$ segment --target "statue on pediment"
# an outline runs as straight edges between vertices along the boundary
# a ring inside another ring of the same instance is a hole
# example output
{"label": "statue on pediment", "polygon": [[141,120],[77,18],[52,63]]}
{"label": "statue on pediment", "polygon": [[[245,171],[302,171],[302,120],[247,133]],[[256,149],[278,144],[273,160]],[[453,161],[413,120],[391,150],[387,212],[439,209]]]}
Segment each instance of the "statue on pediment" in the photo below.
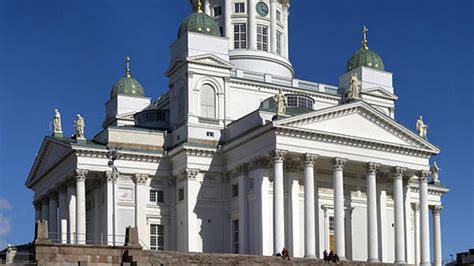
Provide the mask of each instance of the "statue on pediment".
{"label": "statue on pediment", "polygon": [[360,82],[356,73],[353,73],[351,77],[350,83],[348,91],[347,98],[348,100],[359,99],[360,99]]}
{"label": "statue on pediment", "polygon": [[85,123],[83,117],[79,114],[77,114],[76,119],[74,122],[75,128],[75,135],[76,139],[85,139],[84,131],[85,125]]}
{"label": "statue on pediment", "polygon": [[63,131],[62,133],[61,115],[58,109],[54,109],[54,115],[53,120],[51,123],[53,127],[53,136],[58,137],[56,136],[62,137]]}
{"label": "statue on pediment", "polygon": [[439,173],[441,169],[438,166],[436,162],[436,160],[430,168],[431,173],[432,177],[434,183],[438,183],[439,181]]}
{"label": "statue on pediment", "polygon": [[272,98],[274,99],[276,103],[277,111],[276,110],[277,115],[285,115],[286,113],[287,105],[287,101],[285,96],[282,91],[282,89],[279,89],[279,92]]}
{"label": "statue on pediment", "polygon": [[428,125],[423,122],[423,119],[421,115],[420,115],[418,119],[416,124],[416,128],[418,132],[419,136],[425,139],[427,139],[427,137]]}

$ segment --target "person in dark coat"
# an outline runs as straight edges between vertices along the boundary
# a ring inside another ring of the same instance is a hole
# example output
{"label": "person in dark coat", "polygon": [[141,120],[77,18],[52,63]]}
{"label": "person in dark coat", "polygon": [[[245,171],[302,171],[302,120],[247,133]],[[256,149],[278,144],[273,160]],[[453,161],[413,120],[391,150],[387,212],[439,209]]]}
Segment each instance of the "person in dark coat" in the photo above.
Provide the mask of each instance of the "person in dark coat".
{"label": "person in dark coat", "polygon": [[290,260],[289,253],[288,249],[285,247],[284,247],[281,253],[282,254],[282,258],[285,259]]}
{"label": "person in dark coat", "polygon": [[325,262],[329,262],[330,260],[330,258],[329,258],[327,250],[324,250],[323,253],[323,257]]}

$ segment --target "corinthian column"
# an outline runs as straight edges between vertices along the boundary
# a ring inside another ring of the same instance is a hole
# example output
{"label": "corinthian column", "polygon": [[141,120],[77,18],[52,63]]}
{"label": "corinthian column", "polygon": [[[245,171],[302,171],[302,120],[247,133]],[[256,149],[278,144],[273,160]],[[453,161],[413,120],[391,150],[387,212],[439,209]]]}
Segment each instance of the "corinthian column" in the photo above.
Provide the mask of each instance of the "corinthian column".
{"label": "corinthian column", "polygon": [[345,237],[344,206],[344,202],[343,179],[343,169],[347,159],[335,158],[333,166],[333,179],[334,203],[335,225],[335,251],[338,255],[340,259],[345,259]]}
{"label": "corinthian column", "polygon": [[431,207],[431,209],[433,217],[433,224],[434,230],[433,234],[434,240],[434,265],[437,266],[441,266],[442,264],[442,258],[441,237],[441,225],[440,212],[443,206],[437,205]]}
{"label": "corinthian column", "polygon": [[76,220],[77,218],[76,225],[76,234],[77,244],[86,244],[86,204],[85,185],[85,181],[88,171],[86,170],[77,169],[75,178],[76,180]]}
{"label": "corinthian column", "polygon": [[68,221],[69,225],[68,227],[69,243],[71,244],[75,244],[76,242],[76,199],[75,184],[70,183],[68,184],[67,185],[67,192],[68,214]]}
{"label": "corinthian column", "polygon": [[51,193],[50,192],[49,205],[49,231],[50,237],[53,241],[54,242],[58,241],[58,243],[60,238],[59,236],[57,228],[57,202],[58,196],[55,191]]}
{"label": "corinthian column", "polygon": [[315,237],[315,209],[314,186],[314,162],[318,155],[306,154],[304,156],[305,167],[304,165],[304,213],[305,245],[305,257],[314,258],[316,249],[315,246],[316,242]]}
{"label": "corinthian column", "polygon": [[430,260],[430,251],[429,228],[429,221],[428,198],[428,193],[427,178],[430,172],[426,171],[420,171],[419,176],[419,187],[420,209],[420,236],[421,252],[420,265],[431,265]]}
{"label": "corinthian column", "polygon": [[139,239],[145,239],[146,234],[147,230],[146,211],[146,206],[148,191],[148,175],[144,174],[135,174],[134,178],[135,184],[135,200],[136,204],[135,209],[135,225],[138,229]]}
{"label": "corinthian column", "polygon": [[273,183],[273,202],[274,206],[273,210],[274,236],[274,243],[273,248],[274,254],[281,252],[285,244],[284,223],[284,187],[283,166],[283,162],[284,158],[287,153],[286,151],[277,150],[272,153],[273,157],[274,168]]}
{"label": "corinthian column", "polygon": [[405,263],[405,247],[404,230],[404,226],[403,189],[403,175],[406,169],[401,167],[395,167],[393,170],[394,175],[394,179],[393,188],[395,208],[394,207],[395,233],[395,263]]}
{"label": "corinthian column", "polygon": [[60,237],[62,245],[63,244],[67,244],[67,238],[68,224],[67,220],[68,216],[67,205],[67,200],[66,187],[62,186],[58,189],[59,193],[59,212],[60,230],[59,230],[61,234]]}
{"label": "corinthian column", "polygon": [[374,262],[378,261],[378,251],[377,218],[377,201],[376,178],[376,173],[379,167],[379,164],[369,162],[366,167],[367,167],[367,210],[368,242],[368,262]]}

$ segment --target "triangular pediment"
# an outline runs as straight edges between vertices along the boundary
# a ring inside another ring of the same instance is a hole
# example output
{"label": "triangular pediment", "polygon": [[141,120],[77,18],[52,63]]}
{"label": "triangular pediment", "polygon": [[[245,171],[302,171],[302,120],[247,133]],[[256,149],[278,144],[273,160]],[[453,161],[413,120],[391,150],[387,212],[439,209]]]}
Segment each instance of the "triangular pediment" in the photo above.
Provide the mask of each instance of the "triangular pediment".
{"label": "triangular pediment", "polygon": [[213,54],[203,54],[205,55],[200,55],[188,57],[187,60],[189,62],[201,64],[217,67],[232,69],[234,67],[232,64],[225,60]]}
{"label": "triangular pediment", "polygon": [[389,117],[363,102],[359,101],[353,103],[336,106],[293,117],[280,120],[275,122],[276,126],[296,128],[310,132],[320,133],[357,140],[367,141],[377,143],[388,144],[402,147],[406,147],[428,151],[434,153],[438,153],[439,149],[435,146],[408,129],[398,123]]}
{"label": "triangular pediment", "polygon": [[398,97],[392,93],[382,87],[376,87],[372,88],[366,89],[361,92],[363,94],[367,94],[372,96],[386,98],[396,100],[398,99]]}
{"label": "triangular pediment", "polygon": [[36,157],[26,183],[27,186],[39,176],[41,176],[55,166],[62,160],[69,155],[72,150],[70,145],[59,141],[55,141],[52,137],[48,137],[44,139],[44,140]]}

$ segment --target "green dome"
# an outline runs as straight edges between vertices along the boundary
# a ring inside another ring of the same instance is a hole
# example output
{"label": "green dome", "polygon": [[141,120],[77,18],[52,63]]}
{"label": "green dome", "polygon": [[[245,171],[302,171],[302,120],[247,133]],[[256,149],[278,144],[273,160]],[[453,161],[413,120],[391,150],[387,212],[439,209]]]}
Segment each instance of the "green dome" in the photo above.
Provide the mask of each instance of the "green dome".
{"label": "green dome", "polygon": [[213,18],[207,15],[203,11],[198,11],[193,13],[184,19],[180,26],[178,34],[178,38],[187,32],[194,32],[216,36],[220,36],[220,32],[218,24],[214,20]]}
{"label": "green dome", "polygon": [[348,61],[346,69],[346,73],[361,66],[363,66],[379,70],[384,71],[384,65],[382,59],[378,54],[371,50],[367,48],[361,48],[353,54],[349,61]]}
{"label": "green dome", "polygon": [[120,95],[129,96],[144,97],[144,89],[140,83],[138,81],[131,77],[126,76],[117,81],[113,87],[111,94],[111,98],[116,97],[114,96]]}
{"label": "green dome", "polygon": [[116,82],[112,89],[111,95],[111,99],[112,98],[118,95],[131,96],[140,97],[144,97],[144,89],[142,85],[136,80],[131,76],[130,65],[130,57],[127,56],[126,59],[125,64],[126,62],[125,76]]}

